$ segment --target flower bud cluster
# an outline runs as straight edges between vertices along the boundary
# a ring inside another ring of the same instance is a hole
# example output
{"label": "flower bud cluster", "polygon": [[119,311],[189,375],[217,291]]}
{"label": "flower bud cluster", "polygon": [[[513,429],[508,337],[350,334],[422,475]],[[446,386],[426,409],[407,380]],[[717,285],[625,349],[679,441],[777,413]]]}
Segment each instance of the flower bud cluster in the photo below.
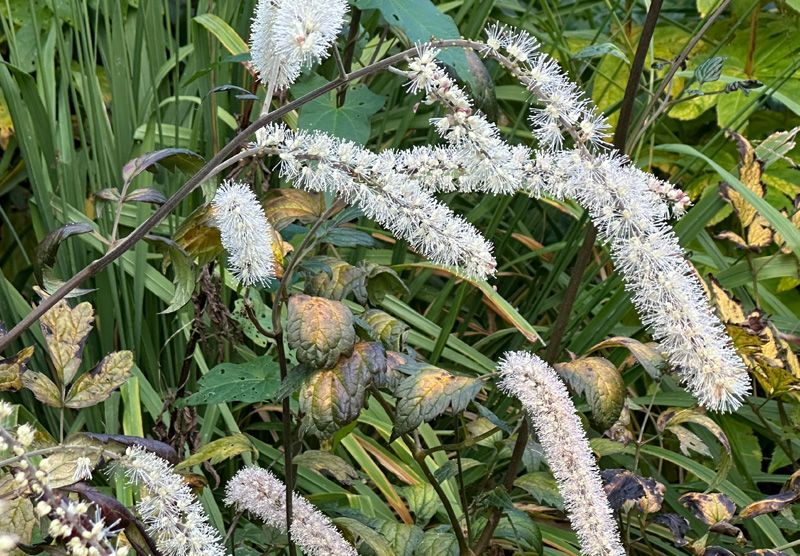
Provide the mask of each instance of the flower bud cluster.
{"label": "flower bud cluster", "polygon": [[613,513],[603,488],[598,468],[576,410],[563,383],[552,368],[536,356],[523,352],[507,352],[498,367],[502,380],[498,386],[508,394],[518,398],[529,413],[549,466],[558,484],[573,529],[577,535],[581,545],[581,552],[586,556],[621,556],[625,554]]}
{"label": "flower bud cluster", "polygon": [[274,256],[272,248],[272,229],[266,217],[262,206],[249,186],[243,183],[227,180],[217,191],[212,203],[214,224],[219,228],[223,245],[229,254],[229,263],[236,278],[245,285],[264,284],[274,278]]}
{"label": "flower bud cluster", "polygon": [[[239,471],[230,481],[226,488],[226,504],[233,505],[239,510],[247,510],[269,525],[287,533],[286,510],[286,486],[265,468],[249,467]],[[357,551],[339,533],[328,518],[313,507],[305,498],[292,494],[292,511],[291,538],[304,552],[313,556],[357,556]]]}
{"label": "flower bud cluster", "polygon": [[279,90],[285,88],[294,83],[303,67],[322,60],[328,56],[328,51],[341,29],[348,6],[346,0],[258,0],[251,30],[251,46],[252,64],[262,82]]}
{"label": "flower bud cluster", "polygon": [[175,473],[168,462],[138,446],[127,448],[125,455],[117,462],[131,483],[142,487],[142,494],[136,508],[156,545],[164,556],[225,556],[225,551],[218,533],[208,522],[208,518],[203,508],[181,476]]}
{"label": "flower bud cluster", "polygon": [[281,176],[301,187],[314,191],[328,191],[340,197],[349,204],[358,204],[366,215],[411,244],[413,248],[434,262],[459,268],[467,276],[482,279],[494,274],[495,261],[491,253],[491,244],[470,224],[432,196],[415,177],[397,170],[402,165],[401,156],[397,152],[389,150],[376,154],[353,143],[319,132],[292,131],[281,125],[270,125],[260,139],[259,146],[279,156]]}

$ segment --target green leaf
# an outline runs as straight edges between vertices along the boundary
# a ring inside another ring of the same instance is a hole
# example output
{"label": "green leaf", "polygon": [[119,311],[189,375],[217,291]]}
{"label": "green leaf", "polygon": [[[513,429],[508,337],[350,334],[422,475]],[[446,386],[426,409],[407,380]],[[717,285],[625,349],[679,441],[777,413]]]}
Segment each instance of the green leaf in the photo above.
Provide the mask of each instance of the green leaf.
{"label": "green leaf", "polygon": [[[231,315],[247,338],[260,347],[266,347],[270,340],[266,336],[262,335],[248,316],[245,310],[245,299],[237,299],[234,303],[234,309]],[[272,309],[264,303],[260,294],[256,291],[251,291],[249,299],[252,305],[251,309],[261,327],[265,330],[270,330],[272,327]]]}
{"label": "green leaf", "polygon": [[286,333],[289,348],[296,350],[297,362],[309,364],[313,368],[327,369],[336,365],[342,355],[349,356],[352,352],[356,337],[353,314],[347,306],[339,302],[318,297],[313,297],[303,294],[296,294],[289,297]]}
{"label": "green leaf", "polygon": [[[432,37],[439,39],[460,39],[460,32],[451,17],[443,13],[429,0],[351,0],[352,5],[362,10],[371,9],[379,9],[385,20],[393,27],[400,29],[407,39],[407,45],[430,42]],[[441,61],[454,67],[461,79],[467,81],[472,85],[472,78],[466,56],[460,49],[450,49],[440,53],[438,57]]]}
{"label": "green leaf", "polygon": [[210,13],[206,13],[195,17],[192,20],[201,25],[214,35],[231,54],[237,55],[249,52],[249,48],[243,39],[220,17]]}
{"label": "green leaf", "polygon": [[153,167],[157,164],[171,171],[179,169],[188,174],[193,174],[202,168],[205,162],[203,158],[199,155],[186,149],[174,148],[169,148],[147,153],[129,161],[123,166],[122,173],[123,180],[126,185],[131,183],[135,177],[145,170],[155,171]]}
{"label": "green leaf", "polygon": [[350,487],[353,481],[360,479],[358,473],[351,465],[341,458],[332,453],[318,450],[307,450],[302,453],[297,455],[293,459],[293,464],[306,467],[315,471],[326,477],[335,479],[339,483],[346,487]]}
{"label": "green leaf", "polygon": [[37,400],[53,407],[60,408],[62,407],[61,391],[50,378],[41,373],[28,370],[22,376],[22,382],[24,387],[32,391]]}
{"label": "green leaf", "polygon": [[331,272],[321,271],[314,273],[309,272],[304,287],[304,292],[312,296],[323,297],[337,301],[345,299],[351,292],[356,291],[356,298],[363,298],[364,282],[366,272],[361,268],[351,265],[344,261],[333,257],[321,256],[314,259],[316,263],[323,265]]}
{"label": "green leaf", "polygon": [[433,531],[427,531],[424,535],[422,540],[414,552],[414,556],[459,556],[459,551],[458,542],[454,534],[448,533],[444,533]]}
{"label": "green leaf", "polygon": [[357,520],[350,518],[341,517],[332,519],[332,522],[352,538],[355,544],[366,544],[376,556],[395,556],[395,553],[387,540],[378,532]]}
{"label": "green leaf", "polygon": [[386,520],[378,527],[378,531],[387,539],[392,546],[397,556],[413,556],[414,551],[423,539],[423,531],[419,526],[400,523]]}
{"label": "green leaf", "polygon": [[[378,111],[384,104],[386,97],[378,95],[372,92],[363,84],[356,84],[348,87],[345,103],[341,106],[337,105],[337,91],[333,91],[310,102],[299,109],[298,129],[313,130],[329,133],[343,139],[352,141],[362,146],[369,140],[371,128],[370,117]],[[299,90],[306,91],[305,87],[292,87],[292,93],[296,96],[300,96]],[[316,87],[322,82],[318,80],[312,80]],[[375,243],[370,239],[370,246]],[[330,242],[326,236],[326,242]]]}
{"label": "green leaf", "polygon": [[543,550],[542,539],[542,534],[538,527],[528,515],[522,510],[511,509],[504,512],[494,534],[494,538],[505,539],[526,552],[533,552],[537,554],[542,554]]}
{"label": "green leaf", "polygon": [[392,432],[391,441],[415,429],[421,424],[442,415],[450,406],[455,414],[464,410],[472,399],[479,393],[484,383],[484,379],[455,376],[442,369],[430,366],[406,379],[397,388],[396,394],[399,399],[396,406],[396,418]]}
{"label": "green leaf", "polygon": [[616,45],[610,42],[606,42],[606,43],[591,45],[584,48],[571,57],[574,59],[588,59],[609,54],[618,58],[630,65],[630,61],[624,52]]}
{"label": "green leaf", "polygon": [[238,433],[234,435],[213,441],[203,446],[193,454],[175,467],[176,470],[187,468],[194,466],[209,460],[212,465],[240,454],[250,452],[257,456],[258,452],[251,442],[248,437],[241,433]]}
{"label": "green leaf", "polygon": [[564,511],[564,501],[558,489],[557,483],[554,477],[548,472],[532,472],[515,479],[514,486],[522,488],[532,495],[539,503],[545,503]]}
{"label": "green leaf", "polygon": [[360,246],[371,247],[375,247],[376,243],[374,239],[368,234],[362,231],[349,228],[332,228],[320,234],[320,242],[339,247],[355,247]]}
{"label": "green leaf", "polygon": [[387,313],[378,309],[369,309],[360,316],[375,332],[378,338],[387,350],[391,350],[400,351],[405,343],[408,333],[408,329],[407,325],[398,319]]}
{"label": "green leaf", "polygon": [[726,57],[713,57],[700,64],[695,70],[694,75],[694,79],[697,83],[698,88],[703,85],[701,84],[718,81],[721,76]]}
{"label": "green leaf", "polygon": [[409,293],[409,289],[392,268],[380,265],[372,261],[365,260],[359,262],[358,266],[365,269],[368,273],[366,283],[366,287],[369,303],[374,306],[380,305],[383,301],[386,295],[393,295],[405,293]]}
{"label": "green leaf", "polygon": [[[62,242],[73,235],[91,233],[95,230],[89,223],[68,223],[47,234],[43,240],[36,247],[34,253],[34,274],[38,283],[48,292],[52,293],[65,283],[56,277],[53,272],[59,247]],[[87,289],[75,289],[66,295],[67,298],[81,296],[93,290]]]}
{"label": "green leaf", "polygon": [[247,362],[239,364],[229,363],[223,363],[213,368],[199,380],[199,391],[186,399],[187,405],[213,404],[235,402],[253,403],[273,399],[280,385],[280,372],[278,363],[272,360],[270,356],[265,355]]}
{"label": "green leaf", "polygon": [[426,483],[404,487],[399,491],[407,501],[409,509],[415,516],[415,524],[419,526],[424,527],[437,511],[441,503],[433,486]]}
{"label": "green leaf", "polygon": [[625,383],[615,365],[603,358],[597,357],[587,357],[564,363],[555,364],[554,368],[563,379],[580,395],[584,395],[592,410],[592,419],[603,432],[611,427],[619,417],[626,397]]}
{"label": "green leaf", "polygon": [[194,263],[188,253],[176,242],[169,238],[153,235],[147,235],[144,240],[154,245],[163,255],[162,269],[165,270],[171,262],[174,270],[175,291],[169,305],[161,314],[167,314],[177,311],[190,301],[196,284],[194,269]]}

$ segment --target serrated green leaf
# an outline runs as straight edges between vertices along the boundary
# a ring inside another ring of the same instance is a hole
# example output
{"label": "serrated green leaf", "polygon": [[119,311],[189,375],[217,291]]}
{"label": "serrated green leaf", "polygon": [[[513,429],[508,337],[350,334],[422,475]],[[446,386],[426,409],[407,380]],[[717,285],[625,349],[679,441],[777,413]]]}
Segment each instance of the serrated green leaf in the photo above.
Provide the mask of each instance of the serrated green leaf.
{"label": "serrated green leaf", "polygon": [[380,305],[383,301],[386,295],[395,295],[405,293],[409,293],[409,289],[393,269],[388,267],[379,265],[371,261],[365,260],[358,263],[358,266],[364,268],[368,274],[366,280],[366,287],[369,303],[374,306]]}
{"label": "serrated green leaf", "polygon": [[511,509],[504,512],[494,534],[494,538],[505,539],[526,552],[533,552],[537,554],[542,554],[543,549],[541,532],[538,527],[526,513],[520,510]]}
{"label": "serrated green leaf", "polygon": [[548,504],[563,511],[564,509],[564,501],[558,489],[557,483],[554,477],[548,472],[532,472],[515,479],[514,485],[524,489],[536,499],[540,503]]}
{"label": "serrated green leaf", "polygon": [[175,467],[176,470],[190,467],[197,465],[209,460],[212,465],[240,454],[248,452],[258,455],[258,452],[248,437],[241,433],[236,434],[228,437],[218,439],[203,446]]}
{"label": "serrated green leaf", "polygon": [[414,556],[459,556],[459,551],[458,542],[454,534],[448,533],[444,533],[433,531],[429,531],[424,534],[422,541],[414,552]]}
{"label": "serrated green leaf", "polygon": [[398,319],[387,313],[378,309],[369,309],[360,316],[375,332],[378,338],[387,350],[392,350],[399,351],[405,343],[408,333],[408,329],[407,325]]}
{"label": "serrated green leaf", "polygon": [[436,512],[440,505],[440,501],[433,486],[427,483],[408,486],[399,490],[408,503],[409,510],[414,514],[414,520],[416,525],[423,527],[427,524]]}
{"label": "serrated green leaf", "polygon": [[269,356],[265,355],[247,362],[238,364],[232,363],[223,363],[213,368],[199,380],[199,390],[187,398],[186,403],[190,405],[213,404],[235,402],[253,403],[273,399],[281,383],[279,365]]}
{"label": "serrated green leaf", "polygon": [[587,357],[564,363],[555,364],[554,368],[563,379],[580,395],[584,395],[592,410],[592,418],[599,428],[604,431],[613,425],[619,417],[623,407],[626,395],[625,384],[616,366],[604,358],[596,357]]}
{"label": "serrated green leaf", "polygon": [[378,531],[389,541],[397,556],[412,556],[416,547],[421,543],[424,534],[422,529],[416,525],[404,524],[386,520],[378,527]]}
{"label": "serrated green leaf", "polygon": [[326,266],[330,273],[323,271],[314,274],[310,273],[305,282],[304,291],[307,295],[322,297],[338,301],[345,299],[350,293],[356,291],[356,298],[363,298],[363,293],[356,290],[363,290],[366,273],[363,269],[351,265],[337,258],[324,256],[315,258],[315,262]]}

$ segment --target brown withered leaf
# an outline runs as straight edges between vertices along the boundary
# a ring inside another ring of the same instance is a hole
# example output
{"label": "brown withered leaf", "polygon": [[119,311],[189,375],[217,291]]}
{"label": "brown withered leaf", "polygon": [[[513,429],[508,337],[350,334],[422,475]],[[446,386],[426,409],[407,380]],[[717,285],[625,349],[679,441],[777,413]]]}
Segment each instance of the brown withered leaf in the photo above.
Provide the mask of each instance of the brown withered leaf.
{"label": "brown withered leaf", "polygon": [[779,512],[800,498],[800,489],[795,489],[765,498],[761,500],[752,503],[743,508],[738,516],[742,519],[753,518],[768,513]]}
{"label": "brown withered leaf", "polygon": [[654,379],[660,379],[661,374],[661,370],[665,365],[666,361],[663,355],[652,347],[632,338],[624,337],[614,337],[603,341],[589,349],[587,353],[606,347],[623,347],[629,350],[635,358]]}
{"label": "brown withered leaf", "polygon": [[721,493],[701,493],[693,492],[682,495],[678,501],[693,512],[697,518],[707,525],[712,525],[724,521],[729,521],[734,515],[736,508],[735,504],[725,495]]}
{"label": "brown withered leaf", "polygon": [[758,335],[751,332],[742,326],[731,324],[725,324],[726,332],[731,339],[738,354],[744,356],[751,356],[760,352],[765,340]]}
{"label": "brown withered leaf", "polygon": [[23,386],[33,392],[37,400],[53,407],[62,408],[61,392],[54,382],[44,374],[28,370],[22,376]]}
{"label": "brown withered leaf", "polygon": [[23,349],[10,358],[0,360],[0,391],[19,391],[23,386],[22,376],[27,370],[26,366],[34,352],[34,347],[32,346]]}
{"label": "brown withered leaf", "polygon": [[621,375],[614,364],[602,357],[584,357],[565,363],[554,364],[554,369],[571,387],[575,392],[586,397],[592,412],[592,421],[603,431],[612,426],[618,419],[625,401],[626,393],[626,387]]}
{"label": "brown withered leaf", "polygon": [[731,454],[730,442],[721,427],[708,416],[691,408],[670,408],[661,413],[657,421],[656,426],[658,431],[662,432],[678,425],[685,423],[693,423],[702,426],[708,430],[719,440],[729,457]]}
{"label": "brown withered leaf", "polygon": [[297,189],[271,189],[264,204],[264,210],[268,219],[275,230],[279,231],[285,228],[295,220],[305,224],[314,222],[325,212],[324,197],[320,194]]}
{"label": "brown withered leaf", "polygon": [[340,302],[296,293],[289,298],[286,333],[289,347],[295,350],[298,362],[307,364],[313,368],[328,369],[336,365],[342,355],[349,356],[352,352],[356,337],[353,314],[347,306]]}
{"label": "brown withered leaf", "polygon": [[122,385],[130,375],[129,371],[133,365],[133,354],[128,350],[110,353],[92,370],[85,373],[77,380],[68,393],[65,406],[73,409],[89,407],[97,404],[107,399],[113,391]]}
{"label": "brown withered leaf", "polygon": [[733,525],[726,521],[721,521],[709,527],[709,531],[717,534],[729,536],[737,538],[743,538],[743,534],[740,528]]}
{"label": "brown withered leaf", "polygon": [[386,372],[386,358],[383,346],[378,342],[363,342],[355,344],[352,355],[348,357],[342,356],[333,369],[320,371],[308,378],[301,389],[300,396],[300,411],[309,415],[313,426],[310,431],[321,437],[328,437],[342,427],[354,421],[359,415],[365,404],[366,392],[372,383],[374,376]]}
{"label": "brown withered leaf", "polygon": [[173,235],[172,239],[187,252],[190,257],[198,262],[199,266],[203,266],[214,260],[224,251],[221,241],[220,230],[212,224],[210,204],[204,204],[193,211],[181,224]]}
{"label": "brown withered leaf", "polygon": [[681,547],[686,545],[685,535],[690,529],[689,521],[685,517],[672,513],[655,515],[651,521],[665,526],[669,529],[673,537],[674,546]]}
{"label": "brown withered leaf", "polygon": [[609,469],[601,471],[601,477],[603,481],[605,491],[612,509],[616,512],[622,509],[626,510],[634,506],[641,512],[647,514],[654,513],[660,510],[663,502],[666,490],[665,486],[651,478],[642,477],[623,469]]}
{"label": "brown withered leaf", "polygon": [[775,549],[760,549],[748,552],[747,552],[745,556],[789,556],[789,554]]}

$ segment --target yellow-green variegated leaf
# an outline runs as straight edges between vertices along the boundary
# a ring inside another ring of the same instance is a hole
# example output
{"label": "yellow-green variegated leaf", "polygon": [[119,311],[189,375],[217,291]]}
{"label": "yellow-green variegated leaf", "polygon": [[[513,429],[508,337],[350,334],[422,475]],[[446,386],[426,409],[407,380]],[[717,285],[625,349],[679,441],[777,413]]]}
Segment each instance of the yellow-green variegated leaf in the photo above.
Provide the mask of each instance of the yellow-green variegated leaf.
{"label": "yellow-green variegated leaf", "polygon": [[61,391],[52,380],[42,373],[31,371],[26,371],[22,376],[23,386],[33,392],[37,400],[50,406],[58,408],[62,407]]}
{"label": "yellow-green variegated leaf", "polygon": [[612,426],[620,416],[626,397],[625,385],[621,375],[614,364],[602,357],[586,357],[569,362],[553,365],[556,371],[572,388],[575,392],[586,397],[592,412],[592,419],[600,429],[604,431]]}
{"label": "yellow-green variegated leaf", "polygon": [[30,346],[20,351],[11,358],[0,360],[0,391],[19,391],[23,386],[22,374],[25,373],[27,363],[33,355],[34,347]]}
{"label": "yellow-green variegated leaf", "polygon": [[353,314],[347,306],[340,302],[302,294],[295,294],[290,297],[288,304],[287,324],[286,328],[287,340],[290,348],[296,350],[297,360],[313,368],[328,369],[336,365],[342,355],[349,356],[352,352],[356,337]]}
{"label": "yellow-green variegated leaf", "polygon": [[123,384],[130,375],[129,371],[133,365],[133,353],[126,350],[112,353],[106,356],[96,368],[82,375],[75,383],[70,390],[65,403],[66,407],[75,409],[89,407],[106,400],[112,392]]}

